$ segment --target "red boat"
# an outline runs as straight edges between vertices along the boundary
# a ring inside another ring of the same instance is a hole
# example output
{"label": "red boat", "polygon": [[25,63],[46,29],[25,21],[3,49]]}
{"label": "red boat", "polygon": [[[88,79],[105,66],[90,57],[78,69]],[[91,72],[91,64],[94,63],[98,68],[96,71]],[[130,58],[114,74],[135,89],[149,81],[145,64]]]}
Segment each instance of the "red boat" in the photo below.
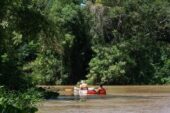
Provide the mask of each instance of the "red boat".
{"label": "red boat", "polygon": [[91,90],[87,90],[87,95],[94,95],[98,93],[93,89]]}
{"label": "red boat", "polygon": [[80,88],[74,87],[74,95],[98,95],[96,94],[101,95],[106,95],[106,92],[98,92],[93,88],[88,88],[88,90],[80,90]]}

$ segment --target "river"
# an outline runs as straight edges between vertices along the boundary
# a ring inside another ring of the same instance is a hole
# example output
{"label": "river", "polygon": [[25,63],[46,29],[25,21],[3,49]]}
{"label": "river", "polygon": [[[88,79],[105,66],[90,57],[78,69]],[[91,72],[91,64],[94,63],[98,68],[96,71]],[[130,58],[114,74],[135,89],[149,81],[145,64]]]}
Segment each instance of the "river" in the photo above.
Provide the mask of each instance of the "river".
{"label": "river", "polygon": [[107,91],[107,95],[105,96],[88,96],[85,102],[78,99],[71,95],[71,90],[74,86],[48,86],[48,89],[56,90],[60,92],[60,94],[59,98],[55,100],[51,99],[52,100],[46,100],[38,104],[39,109],[39,113],[170,113],[170,86],[105,86],[105,87]]}

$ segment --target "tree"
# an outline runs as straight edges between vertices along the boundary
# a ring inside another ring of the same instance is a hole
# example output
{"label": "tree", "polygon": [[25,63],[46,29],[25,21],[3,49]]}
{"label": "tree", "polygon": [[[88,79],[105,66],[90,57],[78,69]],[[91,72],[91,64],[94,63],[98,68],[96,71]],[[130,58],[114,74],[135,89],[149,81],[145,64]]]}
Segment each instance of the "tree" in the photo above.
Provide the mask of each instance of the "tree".
{"label": "tree", "polygon": [[[165,0],[163,1],[145,1],[135,0],[137,1],[130,0],[126,0],[128,1],[120,2],[113,6],[109,7],[109,13],[106,13],[105,17],[107,16],[112,20],[111,25],[112,31],[107,31],[112,33],[110,41],[101,41],[92,45],[95,49],[94,50],[95,54],[89,64],[90,66],[90,71],[87,76],[90,82],[94,84],[101,82],[107,84],[153,84],[157,81],[163,76],[169,77],[165,74],[167,71],[167,59],[162,60],[162,56],[170,56],[165,48],[169,48],[169,36],[168,29],[169,29],[167,20],[169,19],[169,11],[168,13],[169,7],[168,8],[169,2]],[[157,69],[162,66],[166,65],[164,69],[165,73],[161,75],[162,74],[157,74]],[[119,59],[116,60],[114,59],[118,52],[120,54]],[[94,39],[98,41],[95,34],[92,34]],[[114,71],[110,72],[110,67],[114,67]],[[124,62],[124,66],[120,65],[120,62]],[[105,39],[104,35],[99,39]],[[103,16],[98,19],[102,21]],[[108,53],[109,49],[112,53]],[[106,49],[100,49],[100,47],[104,48]],[[110,57],[108,60],[106,56]],[[125,65],[129,63],[131,65]],[[102,7],[107,7],[105,6],[99,6]],[[113,49],[113,47],[116,48],[118,49]],[[124,60],[122,61],[122,57]],[[155,78],[156,75],[157,80]],[[121,72],[122,70],[123,74]]]}

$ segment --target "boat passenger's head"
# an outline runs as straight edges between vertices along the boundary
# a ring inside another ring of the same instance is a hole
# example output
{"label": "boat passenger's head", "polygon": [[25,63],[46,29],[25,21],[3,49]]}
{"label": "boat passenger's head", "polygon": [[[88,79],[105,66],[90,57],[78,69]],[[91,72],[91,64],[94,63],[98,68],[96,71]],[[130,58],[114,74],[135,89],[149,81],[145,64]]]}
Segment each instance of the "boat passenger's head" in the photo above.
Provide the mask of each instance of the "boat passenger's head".
{"label": "boat passenger's head", "polygon": [[103,87],[103,84],[100,84],[100,87]]}

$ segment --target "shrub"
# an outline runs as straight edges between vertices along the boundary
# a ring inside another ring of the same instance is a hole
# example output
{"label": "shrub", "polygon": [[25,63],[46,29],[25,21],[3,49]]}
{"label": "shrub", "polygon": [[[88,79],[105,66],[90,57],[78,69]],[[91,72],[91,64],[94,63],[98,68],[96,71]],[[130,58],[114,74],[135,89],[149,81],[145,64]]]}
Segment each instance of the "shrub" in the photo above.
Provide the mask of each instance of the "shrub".
{"label": "shrub", "polygon": [[39,110],[35,107],[35,103],[39,101],[41,96],[41,93],[40,93],[34,89],[33,88],[26,91],[9,91],[7,90],[3,87],[1,87],[0,90],[0,113],[34,113]]}

